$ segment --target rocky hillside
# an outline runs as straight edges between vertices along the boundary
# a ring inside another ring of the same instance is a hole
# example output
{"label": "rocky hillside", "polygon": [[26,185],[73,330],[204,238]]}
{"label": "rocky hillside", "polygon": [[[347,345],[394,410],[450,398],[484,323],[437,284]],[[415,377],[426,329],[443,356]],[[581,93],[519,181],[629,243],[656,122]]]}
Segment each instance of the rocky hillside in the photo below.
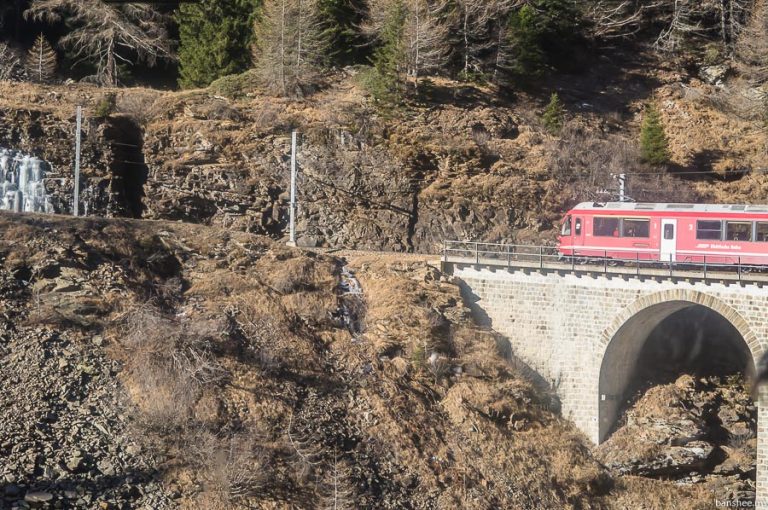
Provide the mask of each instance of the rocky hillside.
{"label": "rocky hillside", "polygon": [[605,442],[597,448],[597,456],[612,472],[658,479],[674,480],[681,484],[698,484],[709,489],[721,500],[753,500],[755,493],[756,441],[756,407],[739,377],[723,378],[713,377],[697,380],[685,374],[672,384],[653,386],[625,413],[623,425]]}
{"label": "rocky hillside", "polygon": [[87,219],[1,214],[0,219],[0,355],[3,386],[0,402],[5,419],[0,424],[0,507],[109,508],[495,508],[537,504],[549,508],[624,508],[642,500],[650,482],[662,505],[676,501],[685,509],[707,499],[706,492],[610,474],[590,453],[587,440],[557,414],[556,398],[534,387],[500,356],[495,334],[475,327],[455,285],[425,263],[358,257],[347,261],[288,249],[255,235],[169,222]]}
{"label": "rocky hillside", "polygon": [[[71,210],[71,175],[75,104],[85,105],[84,150],[84,200],[90,214],[177,220],[214,225],[281,238],[286,233],[291,129],[301,131],[298,232],[302,245],[435,252],[444,239],[539,241],[550,238],[563,211],[579,200],[607,198],[598,192],[615,187],[610,173],[630,172],[629,193],[639,200],[763,201],[768,182],[761,170],[766,166],[766,136],[757,111],[750,106],[761,93],[742,81],[684,71],[646,55],[615,54],[597,60],[581,75],[553,77],[541,90],[558,90],[567,110],[565,128],[554,136],[540,122],[546,95],[519,94],[512,99],[491,88],[436,78],[402,109],[383,115],[361,89],[353,67],[329,77],[323,89],[301,100],[278,99],[260,92],[250,74],[223,78],[204,91],[162,92],[144,89],[116,89],[117,109],[103,117],[103,99],[111,91],[77,84],[54,87],[0,84],[0,145],[38,155],[54,165],[48,187],[58,212]],[[644,103],[653,101],[661,112],[669,138],[673,164],[661,171],[640,164],[636,146]]]}

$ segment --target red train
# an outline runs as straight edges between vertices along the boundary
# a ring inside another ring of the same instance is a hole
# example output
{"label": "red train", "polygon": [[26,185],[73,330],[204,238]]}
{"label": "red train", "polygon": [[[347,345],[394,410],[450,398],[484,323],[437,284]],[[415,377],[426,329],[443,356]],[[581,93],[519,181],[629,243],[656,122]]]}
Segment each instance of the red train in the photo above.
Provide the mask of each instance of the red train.
{"label": "red train", "polygon": [[616,202],[612,203],[581,203],[567,213],[563,221],[558,250],[561,256],[583,258],[593,257],[631,260],[694,263],[768,265],[768,205],[728,205]]}

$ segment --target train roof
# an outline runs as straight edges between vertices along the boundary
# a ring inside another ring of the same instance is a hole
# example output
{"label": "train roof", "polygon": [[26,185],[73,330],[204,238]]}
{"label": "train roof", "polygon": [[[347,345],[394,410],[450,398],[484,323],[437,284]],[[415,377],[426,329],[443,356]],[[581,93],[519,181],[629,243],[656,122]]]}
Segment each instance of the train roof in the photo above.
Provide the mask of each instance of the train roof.
{"label": "train roof", "polygon": [[595,202],[583,202],[574,207],[573,210],[603,211],[645,211],[688,212],[729,213],[768,213],[768,204],[701,204],[679,203],[649,203],[627,202],[609,202],[605,203]]}

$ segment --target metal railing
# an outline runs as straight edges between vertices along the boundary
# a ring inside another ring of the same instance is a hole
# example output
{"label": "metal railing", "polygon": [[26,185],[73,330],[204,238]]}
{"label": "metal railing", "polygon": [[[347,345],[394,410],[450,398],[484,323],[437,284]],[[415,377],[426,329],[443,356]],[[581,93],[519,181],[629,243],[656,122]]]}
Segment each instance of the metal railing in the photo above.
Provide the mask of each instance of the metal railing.
{"label": "metal railing", "polygon": [[443,261],[457,263],[492,266],[496,267],[564,270],[640,276],[667,276],[755,281],[768,280],[768,255],[763,265],[754,263],[754,257],[749,257],[750,264],[742,263],[741,257],[736,254],[729,256],[724,255],[710,256],[684,251],[677,251],[675,256],[667,260],[651,259],[652,253],[636,253],[631,257],[611,257],[617,250],[572,250],[574,255],[561,255],[556,246],[525,245],[453,241],[445,241],[443,248]]}

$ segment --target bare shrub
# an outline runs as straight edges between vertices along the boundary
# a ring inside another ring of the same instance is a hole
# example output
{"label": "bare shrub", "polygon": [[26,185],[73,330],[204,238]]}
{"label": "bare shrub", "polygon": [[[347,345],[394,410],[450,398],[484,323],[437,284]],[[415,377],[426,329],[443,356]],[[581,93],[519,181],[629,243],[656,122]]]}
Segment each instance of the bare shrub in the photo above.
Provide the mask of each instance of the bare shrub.
{"label": "bare shrub", "polygon": [[257,110],[253,112],[253,120],[255,125],[264,128],[268,128],[277,125],[279,122],[281,109],[271,104],[267,103],[262,106]]}
{"label": "bare shrub", "polygon": [[17,53],[11,49],[6,43],[0,43],[0,80],[12,80],[19,79],[22,70],[21,61]]}
{"label": "bare shrub", "polygon": [[244,300],[239,300],[232,303],[227,307],[226,312],[233,324],[233,328],[243,337],[246,343],[246,356],[249,361],[253,362],[265,373],[273,373],[278,371],[283,367],[283,363],[278,340],[286,336],[286,326],[282,323],[272,314],[258,306]]}
{"label": "bare shrub", "polygon": [[450,374],[452,366],[449,360],[445,357],[433,354],[429,360],[428,368],[431,375],[433,376],[435,384],[438,384]]}
{"label": "bare shrub", "polygon": [[228,373],[220,364],[213,352],[212,339],[218,334],[219,326],[209,321],[182,322],[166,315],[149,305],[145,305],[128,314],[123,320],[121,344],[128,352],[128,368],[140,414],[139,421],[148,429],[163,433],[185,428],[190,420],[191,410],[204,387],[217,384],[227,379]]}
{"label": "bare shrub", "polygon": [[286,431],[286,437],[289,444],[294,453],[295,474],[299,482],[307,482],[314,477],[316,468],[321,464],[321,460],[324,452],[316,445],[316,439],[313,434],[305,433],[301,433],[294,430],[294,414],[292,409],[289,419]]}
{"label": "bare shrub", "polygon": [[140,412],[137,421],[142,428],[148,431],[165,434],[185,429],[190,424],[192,407],[199,397],[199,391],[189,378],[175,372],[165,365],[141,363],[132,368],[132,378],[137,388],[136,400]]}
{"label": "bare shrub", "polygon": [[146,126],[151,117],[152,108],[156,100],[155,94],[136,91],[130,91],[120,95],[117,104],[117,110],[121,113],[129,117],[141,126]]}
{"label": "bare shrub", "polygon": [[259,447],[259,441],[251,434],[243,433],[224,436],[219,436],[208,431],[200,431],[189,436],[188,444],[189,462],[199,473],[204,483],[204,508],[232,508],[233,503],[258,493],[264,483],[264,456]]}
{"label": "bare shrub", "polygon": [[488,143],[491,139],[491,135],[487,128],[481,123],[477,123],[472,126],[472,137],[474,141],[478,147],[486,147]]}
{"label": "bare shrub", "polygon": [[694,188],[685,181],[676,178],[672,172],[668,173],[661,172],[640,162],[638,146],[618,136],[599,137],[576,124],[571,123],[564,128],[561,139],[552,141],[548,149],[550,157],[549,167],[554,177],[558,178],[559,182],[570,182],[577,185],[571,199],[575,201],[600,200],[613,200],[618,194],[618,186],[614,176],[623,173],[633,174],[627,186],[627,195],[636,201],[665,202],[697,201],[698,195]]}
{"label": "bare shrub", "polygon": [[223,120],[238,121],[242,120],[242,116],[239,110],[227,103],[227,101],[220,99],[216,99],[204,105],[201,112],[208,120]]}
{"label": "bare shrub", "polygon": [[331,295],[313,292],[300,292],[284,296],[282,301],[287,310],[296,315],[306,324],[311,327],[318,327],[331,324],[330,316],[337,309],[335,296]]}
{"label": "bare shrub", "polygon": [[640,166],[637,148],[619,137],[600,138],[577,124],[569,123],[562,130],[560,139],[552,141],[547,149],[550,155],[550,169],[555,176],[570,181],[582,183],[585,189],[579,191],[585,191],[605,186],[611,183],[611,174],[632,171]]}
{"label": "bare shrub", "polygon": [[310,290],[314,288],[314,264],[312,260],[304,257],[297,257],[285,261],[278,266],[279,270],[273,270],[268,276],[268,282],[273,289],[283,294],[294,292],[298,290]]}

